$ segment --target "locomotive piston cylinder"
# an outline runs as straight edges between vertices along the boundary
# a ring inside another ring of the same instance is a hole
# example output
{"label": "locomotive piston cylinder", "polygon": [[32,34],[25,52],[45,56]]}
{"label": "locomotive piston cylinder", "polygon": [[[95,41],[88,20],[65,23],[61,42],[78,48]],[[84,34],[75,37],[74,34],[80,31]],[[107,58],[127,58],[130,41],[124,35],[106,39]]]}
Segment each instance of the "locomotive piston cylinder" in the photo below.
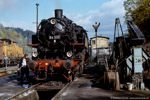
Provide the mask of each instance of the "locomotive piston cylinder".
{"label": "locomotive piston cylinder", "polygon": [[66,60],[63,64],[64,68],[69,69],[71,69],[72,65],[72,61],[70,60]]}

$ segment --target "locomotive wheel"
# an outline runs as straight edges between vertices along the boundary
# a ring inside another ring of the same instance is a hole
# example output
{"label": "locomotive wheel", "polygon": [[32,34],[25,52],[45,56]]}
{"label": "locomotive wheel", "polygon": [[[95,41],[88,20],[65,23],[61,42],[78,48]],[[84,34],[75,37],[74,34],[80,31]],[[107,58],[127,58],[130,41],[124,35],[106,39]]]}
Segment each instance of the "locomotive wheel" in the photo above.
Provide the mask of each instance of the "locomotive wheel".
{"label": "locomotive wheel", "polygon": [[79,70],[79,74],[82,74],[83,72],[84,67],[83,69],[83,67],[85,66],[81,65],[80,64]]}
{"label": "locomotive wheel", "polygon": [[76,73],[75,76],[80,77],[82,75],[84,67],[83,69],[83,67],[85,66],[81,65],[80,64],[79,69]]}

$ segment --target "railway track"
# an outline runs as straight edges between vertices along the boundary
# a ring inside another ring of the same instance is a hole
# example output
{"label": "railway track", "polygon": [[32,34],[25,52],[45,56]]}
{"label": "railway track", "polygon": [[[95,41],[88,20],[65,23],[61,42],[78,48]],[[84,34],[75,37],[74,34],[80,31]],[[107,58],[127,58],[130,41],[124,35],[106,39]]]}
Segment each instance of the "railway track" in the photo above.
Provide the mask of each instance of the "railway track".
{"label": "railway track", "polygon": [[0,77],[12,74],[17,72],[17,66],[13,67],[10,67],[9,65],[8,70],[5,70],[5,68],[0,68]]}
{"label": "railway track", "polygon": [[67,84],[55,95],[51,100],[57,100],[60,96],[66,89],[69,85],[69,83]]}
{"label": "railway track", "polygon": [[53,100],[57,100],[56,99],[59,95],[60,94],[62,93],[65,88],[69,85],[69,83],[65,83],[54,81],[50,81],[45,83],[40,83],[32,86],[32,87],[26,89],[20,92],[15,95],[14,95],[7,99],[10,100],[47,100],[47,99],[49,100],[53,98]]}
{"label": "railway track", "polygon": [[70,83],[64,83],[57,80],[58,81],[54,80],[56,81],[51,81],[43,83],[32,85],[30,86],[32,87],[27,88],[28,86],[29,85],[25,84],[24,85],[22,88],[17,80],[17,78],[18,78],[16,73],[17,71],[18,70],[14,67],[15,68],[11,68],[8,70],[4,70],[4,69],[0,71],[0,81],[1,79],[0,86],[0,96],[1,96],[0,100],[45,100],[50,99],[48,100],[54,99],[52,100],[57,100],[57,99],[63,92]]}
{"label": "railway track", "polygon": [[8,71],[10,70],[6,71],[0,72],[0,77],[12,74],[18,72],[15,70]]}
{"label": "railway track", "polygon": [[49,99],[49,100],[53,98],[57,93],[59,93],[60,89],[61,91],[69,84],[61,82],[57,80],[58,81],[54,80],[56,81],[51,81],[39,84],[31,85],[31,87],[27,88],[29,86],[26,84],[24,84],[22,88],[19,83],[17,77],[18,79],[16,72],[17,71],[16,68],[9,68],[11,69],[7,70],[4,69],[0,71],[0,100],[44,100],[42,99],[46,100]]}
{"label": "railway track", "polygon": [[36,90],[35,89],[36,87],[40,85],[41,84],[37,84],[33,86],[24,90],[24,91],[19,92],[18,94],[14,95],[6,100],[29,100],[27,99],[32,100],[38,100],[39,98],[39,97]]}

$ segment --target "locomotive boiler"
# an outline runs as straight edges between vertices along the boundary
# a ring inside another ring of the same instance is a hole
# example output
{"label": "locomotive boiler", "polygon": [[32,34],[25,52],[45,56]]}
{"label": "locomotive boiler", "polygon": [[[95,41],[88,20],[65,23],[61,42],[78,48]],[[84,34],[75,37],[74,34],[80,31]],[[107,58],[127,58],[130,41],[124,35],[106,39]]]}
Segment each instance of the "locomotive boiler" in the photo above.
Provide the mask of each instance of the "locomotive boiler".
{"label": "locomotive boiler", "polygon": [[37,79],[47,79],[47,78],[57,74],[59,78],[60,77],[62,76],[65,78],[69,81],[73,79],[75,75],[80,74],[82,74],[84,68],[84,64],[88,62],[88,37],[85,29],[82,27],[73,23],[73,21],[69,19],[65,16],[63,14],[63,10],[61,9],[56,9],[55,12],[55,17],[54,17],[47,19],[43,19],[40,23],[38,27],[38,31],[37,31],[36,35],[32,35],[32,44],[28,44],[28,46],[32,46],[32,58],[35,63],[31,62],[29,62],[29,66],[34,72],[37,76]]}

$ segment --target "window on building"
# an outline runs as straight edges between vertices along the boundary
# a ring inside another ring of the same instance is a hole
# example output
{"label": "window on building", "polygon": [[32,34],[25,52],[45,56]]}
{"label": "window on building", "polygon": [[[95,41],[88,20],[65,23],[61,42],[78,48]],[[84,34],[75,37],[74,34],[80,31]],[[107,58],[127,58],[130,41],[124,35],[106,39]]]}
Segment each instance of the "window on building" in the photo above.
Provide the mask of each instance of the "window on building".
{"label": "window on building", "polygon": [[6,45],[11,45],[11,41],[6,41]]}
{"label": "window on building", "polygon": [[92,44],[95,45],[95,40],[92,40]]}

